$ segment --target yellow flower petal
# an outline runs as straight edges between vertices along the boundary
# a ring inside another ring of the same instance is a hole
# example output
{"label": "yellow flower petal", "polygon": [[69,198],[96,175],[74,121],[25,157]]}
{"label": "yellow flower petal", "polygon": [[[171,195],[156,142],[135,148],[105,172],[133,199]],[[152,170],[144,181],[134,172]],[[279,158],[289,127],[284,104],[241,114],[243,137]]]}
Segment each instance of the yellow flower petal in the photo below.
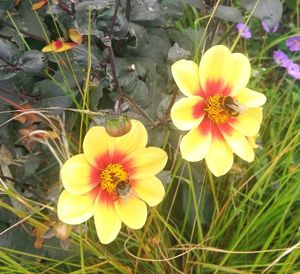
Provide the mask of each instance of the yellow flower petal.
{"label": "yellow flower petal", "polygon": [[123,199],[119,199],[114,203],[116,211],[121,220],[129,227],[133,229],[138,229],[142,228],[146,221],[147,215],[147,207],[144,201],[143,201],[138,198],[133,194]]}
{"label": "yellow flower petal", "polygon": [[[206,84],[207,86],[207,81],[214,81],[225,80],[225,75],[227,75],[229,71],[230,58],[231,54],[230,50],[226,46],[220,45],[212,47],[205,52],[200,61],[199,70],[199,77],[202,89],[207,93],[207,90],[205,90]],[[223,83],[224,87],[227,83]]]}
{"label": "yellow flower petal", "polygon": [[259,146],[256,141],[256,139],[257,139],[259,135],[254,135],[256,136],[252,136],[246,137],[248,142],[249,142],[249,145],[254,149],[260,148],[259,147]]}
{"label": "yellow flower petal", "polygon": [[42,48],[42,52],[48,53],[46,52],[52,52],[56,50],[55,46],[51,43],[52,44],[47,45]]}
{"label": "yellow flower petal", "polygon": [[68,33],[70,38],[74,43],[81,44],[83,40],[83,37],[78,30],[74,28],[70,28],[69,30],[68,28]]}
{"label": "yellow flower petal", "polygon": [[232,166],[233,162],[233,153],[231,149],[224,139],[217,138],[213,138],[212,141],[210,148],[205,158],[206,162],[207,165],[210,171],[217,177],[221,176],[225,174],[229,171]]}
{"label": "yellow flower petal", "polygon": [[228,127],[224,130],[221,129],[222,134],[234,153],[244,160],[250,162],[254,160],[255,155],[253,149],[250,145],[245,136],[236,131],[229,126],[226,126]]}
{"label": "yellow flower petal", "polygon": [[130,175],[129,173],[130,178],[136,180],[141,179],[145,179],[151,177],[155,175],[163,169],[167,161],[167,155],[165,151],[159,148],[153,147],[150,147],[137,150],[132,153],[124,160],[125,164],[130,166]]}
{"label": "yellow flower petal", "polygon": [[210,128],[206,128],[202,126],[193,129],[183,137],[181,142],[180,144],[180,148],[182,155],[183,158],[189,161],[194,162],[202,160],[206,155],[209,149],[211,144],[212,136],[210,130]]}
{"label": "yellow flower petal", "polygon": [[266,96],[263,94],[252,90],[248,88],[244,88],[234,99],[239,103],[247,107],[248,108],[253,108],[261,106],[265,104],[266,100]]}
{"label": "yellow flower petal", "polygon": [[92,167],[87,161],[86,157],[82,154],[79,154],[67,160],[64,164],[61,169],[61,177],[64,188],[70,193],[76,195],[80,195],[88,192],[92,190],[98,183],[97,181],[93,181],[92,174]]}
{"label": "yellow flower petal", "polygon": [[192,61],[186,60],[180,60],[176,62],[171,66],[172,75],[177,85],[181,92],[187,96],[195,95],[201,90],[199,80],[199,74],[198,65]]}
{"label": "yellow flower petal", "polygon": [[241,113],[236,117],[235,116],[235,121],[229,121],[228,124],[233,128],[245,136],[253,136],[257,134],[260,128],[260,127],[262,120],[263,115],[262,114],[262,108],[251,108],[247,109]]}
{"label": "yellow flower petal", "polygon": [[58,200],[57,209],[58,218],[63,222],[72,225],[80,224],[88,220],[93,215],[94,203],[95,201],[94,196],[89,193],[82,195],[75,195],[71,194],[65,190],[61,194]]}
{"label": "yellow flower petal", "polygon": [[[221,45],[218,45],[213,47],[206,51],[201,59],[199,67],[200,79],[201,86],[204,91],[207,95],[213,95],[223,90],[226,90],[225,95],[229,95],[233,96],[239,93],[246,86],[248,82],[250,77],[251,69],[250,63],[248,59],[245,55],[239,53],[235,53],[231,54],[230,50],[225,46]],[[218,87],[219,90],[214,90],[214,87]]]}
{"label": "yellow flower petal", "polygon": [[41,8],[45,5],[47,4],[48,0],[40,0],[39,2],[32,4],[31,10],[36,10]]}
{"label": "yellow flower petal", "polygon": [[165,190],[163,185],[160,180],[156,177],[155,176],[150,178],[142,180],[138,180],[133,188],[134,192],[138,195],[138,197],[145,201],[149,206],[155,206],[161,202],[165,194]]}
{"label": "yellow flower petal", "polygon": [[246,86],[250,78],[251,72],[251,66],[248,58],[244,55],[240,53],[232,53],[230,57],[230,64],[228,68],[228,72],[225,77],[227,78],[228,77],[227,81],[229,86],[233,87],[232,88],[230,95],[234,96],[241,92]]}
{"label": "yellow flower petal", "polygon": [[90,128],[85,137],[83,142],[83,146],[84,154],[90,164],[97,166],[97,159],[103,155],[107,153],[111,153],[113,150],[113,138],[108,135],[103,127],[97,126],[93,126],[95,127]]}
{"label": "yellow flower petal", "polygon": [[114,139],[115,144],[115,148],[119,151],[121,151],[125,154],[129,154],[134,151],[145,147],[148,141],[148,136],[147,131],[143,124],[139,121],[135,120],[131,120],[132,127],[130,131],[126,134],[122,136],[118,137]]}
{"label": "yellow flower petal", "polygon": [[95,204],[94,213],[94,217],[97,234],[99,238],[101,243],[106,244],[107,244],[113,241],[117,236],[121,228],[121,220],[118,215],[113,204],[111,204],[101,201],[101,199],[98,199]]}
{"label": "yellow flower petal", "polygon": [[175,126],[181,130],[189,130],[194,127],[199,125],[202,120],[203,120],[204,114],[203,108],[204,106],[204,100],[199,96],[190,96],[192,97],[183,98],[176,102],[173,106],[171,110],[171,117],[173,122]]}

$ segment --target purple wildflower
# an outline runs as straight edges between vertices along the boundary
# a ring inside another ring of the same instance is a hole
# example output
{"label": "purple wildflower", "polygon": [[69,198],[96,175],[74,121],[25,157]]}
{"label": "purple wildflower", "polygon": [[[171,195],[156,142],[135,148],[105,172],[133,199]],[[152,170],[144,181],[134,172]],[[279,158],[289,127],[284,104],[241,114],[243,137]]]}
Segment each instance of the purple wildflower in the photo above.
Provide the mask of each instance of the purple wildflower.
{"label": "purple wildflower", "polygon": [[291,65],[287,67],[287,71],[289,75],[298,80],[300,79],[300,66],[297,64],[292,62],[292,64]]}
{"label": "purple wildflower", "polygon": [[275,33],[273,32],[276,32],[279,26],[279,24],[277,24],[271,29],[265,20],[264,19],[261,23],[263,28],[267,33],[271,32]]}
{"label": "purple wildflower", "polygon": [[288,57],[284,52],[280,50],[275,50],[273,54],[273,58],[276,64],[281,66],[283,67],[287,67],[289,62],[290,61]]}
{"label": "purple wildflower", "polygon": [[293,52],[300,51],[300,36],[297,36],[289,38],[286,42],[286,46],[288,47],[291,52]]}
{"label": "purple wildflower", "polygon": [[248,39],[252,37],[252,35],[250,31],[249,27],[244,24],[240,22],[240,23],[237,24],[236,27],[238,30],[240,34],[243,38]]}

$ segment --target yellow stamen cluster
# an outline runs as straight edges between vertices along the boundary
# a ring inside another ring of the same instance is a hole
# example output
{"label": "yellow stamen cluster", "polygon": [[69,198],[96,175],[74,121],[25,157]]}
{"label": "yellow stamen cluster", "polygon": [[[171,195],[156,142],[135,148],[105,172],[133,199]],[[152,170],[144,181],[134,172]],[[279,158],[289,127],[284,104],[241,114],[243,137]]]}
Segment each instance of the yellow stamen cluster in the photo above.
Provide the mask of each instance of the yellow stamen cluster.
{"label": "yellow stamen cluster", "polygon": [[228,112],[224,107],[223,102],[225,97],[223,95],[217,94],[216,95],[209,97],[206,103],[206,107],[205,110],[207,113],[209,117],[214,123],[219,124],[226,122],[229,117],[229,113]]}
{"label": "yellow stamen cluster", "polygon": [[128,178],[128,176],[121,164],[110,164],[101,172],[100,179],[100,186],[102,190],[106,190],[109,194],[110,193],[114,192],[118,183],[122,181],[126,181]]}

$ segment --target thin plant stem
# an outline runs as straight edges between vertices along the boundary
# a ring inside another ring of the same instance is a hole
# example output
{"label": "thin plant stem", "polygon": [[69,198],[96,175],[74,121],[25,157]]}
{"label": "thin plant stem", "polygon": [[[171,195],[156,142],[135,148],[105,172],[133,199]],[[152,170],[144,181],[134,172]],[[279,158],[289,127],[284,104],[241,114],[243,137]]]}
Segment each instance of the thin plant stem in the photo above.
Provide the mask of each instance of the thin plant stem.
{"label": "thin plant stem", "polygon": [[[87,68],[87,72],[86,81],[83,93],[83,110],[85,107],[86,104],[88,107],[89,89],[90,85],[89,84],[91,72],[91,26],[91,9],[89,9],[88,30],[88,45]],[[79,153],[80,153],[82,149],[83,129],[84,118],[88,119],[88,117],[87,115],[86,117],[83,111],[81,114],[80,128],[79,145]],[[88,125],[88,120],[86,121],[86,125]]]}
{"label": "thin plant stem", "polygon": [[[253,14],[257,7],[260,1],[261,0],[257,0],[250,14],[245,23],[245,25],[249,25],[248,24],[250,21],[253,15]],[[241,36],[241,33],[239,32],[237,37],[231,47],[230,50],[232,52],[236,46]]]}
{"label": "thin plant stem", "polygon": [[207,170],[209,183],[210,185],[210,189],[211,189],[214,201],[216,207],[217,215],[219,215],[219,210],[220,212],[219,207],[218,200],[216,194],[214,181],[211,173],[209,170]]}

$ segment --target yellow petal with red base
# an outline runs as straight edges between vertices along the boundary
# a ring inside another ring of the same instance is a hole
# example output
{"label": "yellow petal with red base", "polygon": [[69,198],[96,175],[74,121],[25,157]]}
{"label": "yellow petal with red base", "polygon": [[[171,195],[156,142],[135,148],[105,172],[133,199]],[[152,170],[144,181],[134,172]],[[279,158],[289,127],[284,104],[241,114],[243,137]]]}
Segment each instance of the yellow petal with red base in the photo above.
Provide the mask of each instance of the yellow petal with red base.
{"label": "yellow petal with red base", "polygon": [[214,93],[213,95],[219,92],[218,90],[216,91],[207,90],[207,86],[208,82],[220,81],[220,87],[223,87],[227,85],[227,82],[225,82],[225,75],[228,74],[229,70],[230,59],[231,53],[229,49],[225,46],[221,45],[217,45],[207,50],[202,57],[200,61],[199,70],[199,78],[202,88],[207,95]]}
{"label": "yellow petal with red base", "polygon": [[70,50],[76,46],[78,45],[75,43],[69,42],[67,43],[63,43],[62,47],[54,51],[57,52],[61,52],[65,51]]}
{"label": "yellow petal with red base", "polygon": [[220,129],[226,141],[229,145],[235,154],[244,160],[250,162],[254,160],[255,155],[252,147],[247,140],[245,136],[233,129],[229,126],[227,124],[220,128]]}
{"label": "yellow petal with red base", "polygon": [[210,171],[217,177],[221,176],[225,174],[231,169],[233,162],[233,154],[232,150],[229,146],[224,139],[217,137],[213,137],[210,148],[205,158],[206,163]]}
{"label": "yellow petal with red base", "polygon": [[150,206],[155,206],[161,202],[165,194],[165,190],[163,185],[160,180],[156,177],[155,176],[150,178],[142,180],[138,180],[135,185],[134,184],[133,190],[137,195],[140,198],[144,201]]}
{"label": "yellow petal with red base", "polygon": [[203,112],[204,104],[205,104],[203,99],[199,96],[190,96],[192,97],[183,98],[176,102],[173,106],[171,110],[171,117],[174,124],[178,129],[183,130],[189,130],[194,127],[198,126],[203,119],[204,115],[204,110]]}
{"label": "yellow petal with red base", "polygon": [[235,117],[234,121],[228,121],[228,124],[233,128],[240,133],[245,136],[253,136],[257,134],[260,128],[260,127],[262,120],[263,115],[262,114],[262,108],[250,108],[243,111],[236,117]]}
{"label": "yellow petal with red base", "polygon": [[145,179],[151,177],[155,175],[163,169],[167,161],[167,156],[166,152],[161,149],[154,147],[149,147],[147,148],[139,149],[130,154],[124,161],[125,166],[129,165],[130,172],[129,177],[134,180]]}
{"label": "yellow petal with red base", "polygon": [[125,154],[129,154],[134,151],[145,147],[148,141],[148,136],[147,131],[143,124],[139,121],[135,120],[131,120],[132,127],[130,131],[126,134],[122,136],[114,138],[114,145],[116,150],[121,151]]}
{"label": "yellow petal with red base", "polygon": [[76,43],[71,43],[73,42],[66,43],[59,40],[55,40],[57,41],[54,41],[50,44],[42,48],[42,52],[57,52],[55,53],[66,51],[71,49],[77,45]]}
{"label": "yellow petal with red base", "polygon": [[74,156],[66,161],[62,167],[60,172],[63,185],[66,190],[71,194],[78,195],[86,193],[90,191],[97,185],[99,181],[93,180],[92,173],[92,166],[88,162],[84,154],[79,154]]}
{"label": "yellow petal with red base", "polygon": [[177,85],[181,92],[187,96],[195,95],[198,94],[201,89],[199,81],[199,73],[198,66],[195,62],[188,60],[180,60],[176,62],[171,66],[172,75]]}
{"label": "yellow petal with red base", "polygon": [[47,4],[48,0],[40,0],[39,2],[32,4],[31,10],[37,10],[41,8],[45,5]]}
{"label": "yellow petal with red base", "polygon": [[84,154],[90,164],[97,166],[97,160],[103,155],[112,153],[114,148],[113,143],[113,138],[108,135],[103,127],[97,126],[95,126],[90,128],[85,137],[83,142],[83,146]]}
{"label": "yellow petal with red base", "polygon": [[65,190],[61,194],[58,200],[57,209],[58,218],[63,222],[72,225],[80,224],[88,220],[93,215],[95,198],[91,193],[80,195],[75,195],[71,194]]}
{"label": "yellow petal with red base", "polygon": [[101,243],[106,244],[107,244],[113,241],[117,236],[121,228],[121,220],[118,215],[113,204],[114,203],[108,203],[104,201],[101,201],[101,199],[97,199],[94,209],[94,218],[97,234],[99,238]]}
{"label": "yellow petal with red base", "polygon": [[252,108],[259,107],[265,104],[266,100],[266,96],[263,94],[252,90],[248,88],[244,88],[234,99],[239,103],[248,108]]}
{"label": "yellow petal with red base", "polygon": [[118,215],[124,224],[133,229],[138,229],[142,228],[146,221],[147,215],[147,207],[144,201],[141,200],[134,195],[131,195],[123,199],[119,199],[114,203],[116,211]]}
{"label": "yellow petal with red base", "polygon": [[245,87],[249,80],[251,71],[251,67],[248,58],[244,55],[239,53],[235,53],[231,54],[230,50],[225,46],[221,45],[218,45],[213,47],[206,51],[201,59],[199,67],[199,73],[201,86],[204,91],[208,96],[212,96],[218,93],[221,93],[226,96],[229,95],[233,96],[239,93]]}
{"label": "yellow petal with red base", "polygon": [[206,155],[211,145],[212,136],[210,130],[210,126],[211,125],[207,124],[207,121],[203,121],[201,125],[198,127],[193,129],[184,136],[181,141],[180,146],[181,153],[183,158],[189,161],[194,162],[202,160]]}

